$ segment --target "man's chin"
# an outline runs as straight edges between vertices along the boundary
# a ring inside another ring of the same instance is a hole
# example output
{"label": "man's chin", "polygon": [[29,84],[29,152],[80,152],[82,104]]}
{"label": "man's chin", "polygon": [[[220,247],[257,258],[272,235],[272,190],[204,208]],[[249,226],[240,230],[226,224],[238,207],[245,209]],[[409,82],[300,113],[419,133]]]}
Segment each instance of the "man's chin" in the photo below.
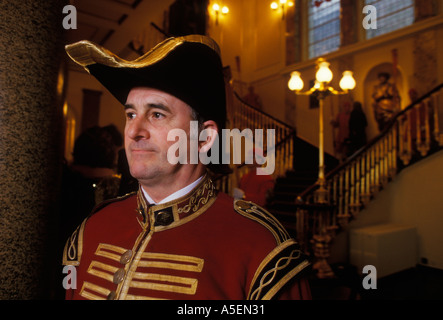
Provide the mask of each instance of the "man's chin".
{"label": "man's chin", "polygon": [[158,180],[161,175],[161,171],[158,169],[157,171],[152,165],[148,167],[132,168],[130,171],[132,176],[140,182],[145,182],[154,181]]}

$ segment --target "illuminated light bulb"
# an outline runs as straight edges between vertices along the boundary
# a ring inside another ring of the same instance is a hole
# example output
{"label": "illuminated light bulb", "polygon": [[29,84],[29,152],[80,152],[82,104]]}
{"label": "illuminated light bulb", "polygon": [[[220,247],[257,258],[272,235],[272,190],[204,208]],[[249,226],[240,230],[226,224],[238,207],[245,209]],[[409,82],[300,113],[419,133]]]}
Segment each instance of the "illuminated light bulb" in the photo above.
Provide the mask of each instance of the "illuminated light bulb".
{"label": "illuminated light bulb", "polygon": [[291,1],[290,0],[287,4],[289,8],[290,7],[294,6],[294,3]]}
{"label": "illuminated light bulb", "polygon": [[304,84],[303,81],[300,76],[300,72],[296,71],[295,71],[291,73],[291,77],[288,83],[288,86],[290,90],[294,91],[299,91],[303,88]]}
{"label": "illuminated light bulb", "polygon": [[65,102],[63,106],[63,115],[66,117],[68,113],[68,104]]}
{"label": "illuminated light bulb", "polygon": [[223,14],[227,14],[229,12],[229,8],[226,6],[224,6],[221,11]]}
{"label": "illuminated light bulb", "polygon": [[214,4],[212,8],[213,8],[214,11],[218,12],[220,10],[220,6],[218,4]]}
{"label": "illuminated light bulb", "polygon": [[278,6],[277,2],[272,2],[270,6],[271,6],[271,9],[275,10],[279,7]]}
{"label": "illuminated light bulb", "polygon": [[333,76],[332,72],[329,68],[329,63],[322,59],[319,59],[317,65],[318,63],[318,70],[316,74],[316,77],[317,81],[325,83],[329,83],[332,80]]}
{"label": "illuminated light bulb", "polygon": [[284,4],[288,1],[286,0],[280,0],[281,5],[282,4]]}
{"label": "illuminated light bulb", "polygon": [[353,77],[353,73],[350,71],[344,71],[343,74],[343,76],[339,84],[342,90],[346,91],[348,90],[352,90],[355,88],[356,84],[356,82],[354,78]]}

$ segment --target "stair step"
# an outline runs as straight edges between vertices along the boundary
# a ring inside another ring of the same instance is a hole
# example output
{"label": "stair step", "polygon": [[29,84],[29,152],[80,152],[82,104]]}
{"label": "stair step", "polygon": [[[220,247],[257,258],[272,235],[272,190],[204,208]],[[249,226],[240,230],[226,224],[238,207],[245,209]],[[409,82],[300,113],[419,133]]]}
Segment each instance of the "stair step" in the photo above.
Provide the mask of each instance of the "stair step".
{"label": "stair step", "polygon": [[290,201],[274,200],[269,206],[269,210],[272,212],[277,212],[281,211],[286,212],[291,212],[295,213],[297,208],[295,202],[296,201]]}
{"label": "stair step", "polygon": [[297,171],[291,170],[286,173],[286,178],[294,178],[292,177],[299,178],[308,178],[317,177],[318,175],[318,170],[313,171],[309,170],[295,170]]}
{"label": "stair step", "polygon": [[293,185],[289,184],[287,185],[277,184],[274,188],[274,194],[275,196],[279,194],[285,195],[290,194],[294,195],[295,197],[302,192],[307,189],[310,185]]}
{"label": "stair step", "polygon": [[274,210],[270,209],[270,212],[279,220],[286,220],[295,221],[296,215],[295,211],[276,210]]}
{"label": "stair step", "polygon": [[277,178],[276,183],[277,184],[291,184],[306,185],[310,185],[314,184],[317,180],[317,178],[312,178],[312,177],[310,178]]}
{"label": "stair step", "polygon": [[274,201],[295,201],[295,200],[300,193],[301,191],[294,192],[296,191],[294,190],[288,191],[284,191],[274,190],[273,197]]}
{"label": "stair step", "polygon": [[303,178],[305,179],[285,178],[287,179],[282,179],[278,182],[284,184],[291,184],[306,185],[310,185],[314,184],[317,180],[317,178]]}

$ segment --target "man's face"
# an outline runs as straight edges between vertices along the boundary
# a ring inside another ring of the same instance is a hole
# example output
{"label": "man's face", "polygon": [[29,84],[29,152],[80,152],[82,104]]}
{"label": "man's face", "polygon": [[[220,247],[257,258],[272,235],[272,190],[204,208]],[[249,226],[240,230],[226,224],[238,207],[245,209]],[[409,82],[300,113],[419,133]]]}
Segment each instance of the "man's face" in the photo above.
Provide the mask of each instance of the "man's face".
{"label": "man's face", "polygon": [[131,175],[137,179],[143,184],[151,184],[161,182],[165,182],[181,169],[181,164],[172,165],[168,162],[167,153],[170,146],[176,142],[167,140],[168,132],[172,129],[178,128],[185,131],[189,140],[190,125],[192,110],[187,104],[171,95],[156,89],[140,87],[132,89],[128,95],[125,107],[126,117],[125,134],[125,147]]}

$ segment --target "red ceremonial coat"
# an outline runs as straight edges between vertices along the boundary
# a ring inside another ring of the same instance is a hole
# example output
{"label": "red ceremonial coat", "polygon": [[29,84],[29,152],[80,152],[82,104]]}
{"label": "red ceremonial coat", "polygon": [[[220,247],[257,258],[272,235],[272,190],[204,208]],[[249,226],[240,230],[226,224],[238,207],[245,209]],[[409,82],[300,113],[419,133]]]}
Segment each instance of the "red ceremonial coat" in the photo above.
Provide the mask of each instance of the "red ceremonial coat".
{"label": "red ceremonial coat", "polygon": [[241,200],[236,201],[227,195],[216,191],[210,178],[204,178],[188,195],[167,203],[151,206],[146,201],[141,191],[103,204],[81,224],[67,242],[63,257],[63,264],[76,266],[77,288],[67,290],[66,299],[198,299],[205,300],[293,298],[298,299],[310,299],[308,282],[299,275],[309,264],[296,243],[270,213],[250,202]]}

